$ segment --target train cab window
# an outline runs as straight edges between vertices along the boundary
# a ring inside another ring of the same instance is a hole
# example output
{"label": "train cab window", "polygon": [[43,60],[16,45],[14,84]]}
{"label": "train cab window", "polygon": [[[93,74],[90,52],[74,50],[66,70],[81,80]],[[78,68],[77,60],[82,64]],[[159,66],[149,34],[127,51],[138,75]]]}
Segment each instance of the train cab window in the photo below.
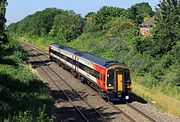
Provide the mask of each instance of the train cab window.
{"label": "train cab window", "polygon": [[107,86],[110,87],[114,86],[114,71],[115,70],[112,69],[108,70],[107,75]]}
{"label": "train cab window", "polygon": [[130,71],[129,70],[125,70],[124,74],[125,76],[125,81],[128,82],[129,81],[130,83]]}

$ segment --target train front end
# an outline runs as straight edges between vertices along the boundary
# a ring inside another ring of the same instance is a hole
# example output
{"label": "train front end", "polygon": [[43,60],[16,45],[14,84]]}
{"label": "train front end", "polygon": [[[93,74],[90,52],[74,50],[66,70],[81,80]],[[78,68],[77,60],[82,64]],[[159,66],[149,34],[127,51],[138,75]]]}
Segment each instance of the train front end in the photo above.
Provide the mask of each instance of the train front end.
{"label": "train front end", "polygon": [[106,86],[108,93],[108,98],[112,100],[113,99],[117,99],[128,100],[129,98],[129,92],[131,92],[131,88],[130,71],[128,67],[119,65],[114,65],[116,66],[112,66],[107,69]]}

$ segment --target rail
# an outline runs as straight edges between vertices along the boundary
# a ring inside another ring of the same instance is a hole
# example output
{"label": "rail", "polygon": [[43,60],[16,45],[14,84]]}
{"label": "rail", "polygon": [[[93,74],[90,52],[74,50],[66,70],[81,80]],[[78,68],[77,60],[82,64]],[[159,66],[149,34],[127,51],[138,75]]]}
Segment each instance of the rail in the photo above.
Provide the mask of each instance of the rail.
{"label": "rail", "polygon": [[[82,96],[69,85],[64,79],[51,68],[45,63],[47,62],[42,61],[40,58],[36,57],[37,58],[39,59],[37,60],[41,60],[41,62],[42,62],[48,67],[51,72],[52,72],[66,84],[71,90],[73,92],[77,95],[78,95],[81,100],[87,105],[91,108],[100,116],[103,121],[107,121],[105,117],[97,110],[85,100]],[[50,76],[47,76],[52,80],[50,81],[54,81],[53,82],[59,90],[60,89],[61,89]],[[30,47],[32,46],[30,46],[26,44],[26,46],[27,46],[32,49],[32,48],[33,47],[34,50],[39,51],[41,51],[42,53],[42,51],[34,47],[35,46]],[[67,95],[66,93],[66,97],[68,97],[68,100],[72,103],[71,99],[67,96]],[[44,69],[41,69],[45,72],[46,72],[47,75],[49,75]],[[86,117],[84,115],[81,116]],[[43,53],[45,53],[44,51]],[[64,92],[63,93],[64,95]],[[79,109],[78,110],[79,112]],[[82,115],[82,112],[81,113]]]}

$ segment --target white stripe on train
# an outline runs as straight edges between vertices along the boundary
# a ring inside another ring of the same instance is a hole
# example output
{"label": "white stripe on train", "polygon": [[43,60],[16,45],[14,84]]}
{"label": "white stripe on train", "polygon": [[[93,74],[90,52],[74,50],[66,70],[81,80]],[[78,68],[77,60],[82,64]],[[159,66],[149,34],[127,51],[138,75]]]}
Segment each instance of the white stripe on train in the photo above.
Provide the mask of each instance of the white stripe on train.
{"label": "white stripe on train", "polygon": [[75,66],[76,68],[76,70],[77,72],[82,74],[82,75],[86,77],[97,84],[98,84],[97,81],[97,79],[95,77],[88,73],[79,68],[72,64],[65,60],[59,57],[52,53],[50,53],[51,56],[59,60],[70,67],[74,69],[75,69]]}

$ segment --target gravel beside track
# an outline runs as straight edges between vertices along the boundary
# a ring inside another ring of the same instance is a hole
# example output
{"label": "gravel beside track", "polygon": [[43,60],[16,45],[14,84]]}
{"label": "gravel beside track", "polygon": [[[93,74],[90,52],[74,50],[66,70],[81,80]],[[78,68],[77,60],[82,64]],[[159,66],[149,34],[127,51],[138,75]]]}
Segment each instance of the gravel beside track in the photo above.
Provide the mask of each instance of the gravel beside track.
{"label": "gravel beside track", "polygon": [[[132,105],[144,113],[148,114],[146,115],[151,115],[152,119],[153,118],[158,122],[180,122],[180,118],[178,117],[176,117],[167,113],[165,113],[159,110],[155,107],[149,103],[143,104],[139,102],[135,101],[130,104]],[[178,105],[177,107],[179,107]]]}
{"label": "gravel beside track", "polygon": [[[82,83],[77,79],[72,76],[70,72],[66,71],[53,62],[50,62],[47,53],[45,56],[43,52],[38,52],[34,51],[39,58],[44,60],[48,66],[52,69],[58,74],[76,91],[91,105],[99,111],[106,117],[106,121],[113,121],[117,122],[130,121],[136,120],[134,121],[142,122],[151,121],[143,117],[136,111],[131,108],[130,108],[124,103],[119,103],[115,105],[127,114],[132,118],[132,120],[127,117],[126,117],[119,111],[113,108],[109,103],[104,101],[101,97],[98,96],[96,91],[93,90],[84,84]],[[51,82],[50,84],[50,79],[43,74],[41,74],[40,68],[35,66],[35,67],[37,71],[44,81],[46,81],[51,89],[53,98],[54,98],[55,103],[54,110],[56,117],[59,118],[58,121],[80,121],[80,116],[78,116],[77,112],[63,95],[61,91],[54,87]],[[129,104],[135,107],[139,110],[152,118],[156,121],[167,122],[179,122],[180,118],[174,117],[170,115],[163,113],[151,105],[145,102],[140,101],[136,100],[132,100],[132,103]],[[81,100],[77,100],[76,96],[74,95],[73,94],[71,89],[67,88],[67,86],[63,85],[62,82],[56,75],[47,69],[48,73],[51,72],[50,75],[54,76],[54,79],[57,80],[58,85],[62,87],[64,91],[68,92],[72,94],[72,98],[76,104],[80,106],[84,109],[85,108],[85,113],[89,113],[93,110],[90,110],[91,108],[88,109],[87,105],[83,105],[83,103],[77,103]],[[95,117],[97,119],[95,119],[91,121],[97,120],[102,121],[102,119],[99,119]],[[43,62],[41,62],[42,67],[47,68],[47,66],[42,66]],[[27,49],[31,51],[34,49]],[[34,57],[33,55],[30,57]],[[72,113],[76,113],[75,115]]]}

